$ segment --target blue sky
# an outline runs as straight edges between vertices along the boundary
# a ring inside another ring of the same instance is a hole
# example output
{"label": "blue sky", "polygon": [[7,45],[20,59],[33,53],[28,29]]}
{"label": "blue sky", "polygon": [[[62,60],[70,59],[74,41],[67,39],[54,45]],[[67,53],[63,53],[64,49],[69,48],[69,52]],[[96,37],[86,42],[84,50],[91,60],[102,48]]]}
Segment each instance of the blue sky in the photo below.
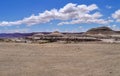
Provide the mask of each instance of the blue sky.
{"label": "blue sky", "polygon": [[[120,4],[119,6],[120,0],[11,0],[0,0],[0,33],[4,33],[23,32],[32,32],[51,31],[55,31],[68,32],[80,32],[85,31],[91,28],[95,27],[104,26],[108,26],[112,28],[112,29],[119,30],[120,26]],[[46,11],[47,9],[47,13]],[[69,11],[71,12],[68,12]]]}

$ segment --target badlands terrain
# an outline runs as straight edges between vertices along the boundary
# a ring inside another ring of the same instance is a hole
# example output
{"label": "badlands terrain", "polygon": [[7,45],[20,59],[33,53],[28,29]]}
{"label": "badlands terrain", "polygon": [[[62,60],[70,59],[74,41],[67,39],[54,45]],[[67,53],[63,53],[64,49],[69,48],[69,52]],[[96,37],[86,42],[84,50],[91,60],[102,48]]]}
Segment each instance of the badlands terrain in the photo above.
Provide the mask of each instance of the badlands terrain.
{"label": "badlands terrain", "polygon": [[120,76],[120,44],[116,44],[100,43],[88,43],[70,44],[60,44],[56,43],[38,44],[33,44],[15,43],[0,43],[0,76]]}

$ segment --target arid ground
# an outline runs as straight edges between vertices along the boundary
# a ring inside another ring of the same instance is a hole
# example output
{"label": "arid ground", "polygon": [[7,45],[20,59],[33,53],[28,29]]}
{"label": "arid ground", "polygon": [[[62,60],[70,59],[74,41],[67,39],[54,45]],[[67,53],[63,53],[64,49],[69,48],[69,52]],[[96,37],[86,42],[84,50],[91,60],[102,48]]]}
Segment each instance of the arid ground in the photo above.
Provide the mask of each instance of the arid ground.
{"label": "arid ground", "polygon": [[120,44],[112,44],[94,43],[89,43],[71,44],[59,44],[55,43],[45,44],[31,44],[13,43],[0,43],[0,76],[120,76]]}

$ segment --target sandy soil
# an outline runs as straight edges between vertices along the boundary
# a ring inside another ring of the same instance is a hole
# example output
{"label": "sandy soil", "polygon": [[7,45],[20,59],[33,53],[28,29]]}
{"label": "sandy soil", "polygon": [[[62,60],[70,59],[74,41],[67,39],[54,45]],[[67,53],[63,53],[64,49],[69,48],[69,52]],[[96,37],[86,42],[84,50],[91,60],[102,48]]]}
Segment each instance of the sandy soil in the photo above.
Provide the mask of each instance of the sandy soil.
{"label": "sandy soil", "polygon": [[103,44],[91,43],[73,44],[54,44],[29,44],[5,43],[0,43],[0,76],[120,76],[120,44]]}

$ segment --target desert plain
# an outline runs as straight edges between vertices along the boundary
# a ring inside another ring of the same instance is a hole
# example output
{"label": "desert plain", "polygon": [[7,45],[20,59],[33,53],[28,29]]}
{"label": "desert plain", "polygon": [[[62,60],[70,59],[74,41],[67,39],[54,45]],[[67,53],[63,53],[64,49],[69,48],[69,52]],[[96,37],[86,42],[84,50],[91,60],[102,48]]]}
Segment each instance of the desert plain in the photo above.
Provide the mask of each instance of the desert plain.
{"label": "desert plain", "polygon": [[69,44],[60,44],[56,43],[38,44],[34,44],[16,43],[0,43],[0,76],[120,76],[120,44],[108,43],[87,43]]}

